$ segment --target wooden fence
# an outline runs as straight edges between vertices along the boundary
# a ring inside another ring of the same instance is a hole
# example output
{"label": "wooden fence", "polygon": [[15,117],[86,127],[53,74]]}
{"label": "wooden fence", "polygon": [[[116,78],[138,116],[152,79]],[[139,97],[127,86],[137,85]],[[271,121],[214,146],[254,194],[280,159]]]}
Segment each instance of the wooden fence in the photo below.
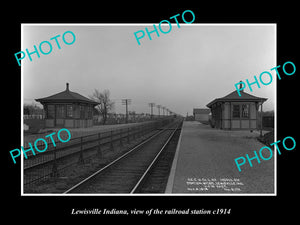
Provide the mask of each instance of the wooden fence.
{"label": "wooden fence", "polygon": [[[69,167],[78,163],[84,163],[87,158],[96,156],[100,157],[104,157],[106,151],[114,151],[116,147],[122,148],[124,143],[129,143],[157,129],[170,123],[175,119],[172,118],[168,118],[147,123],[114,130],[101,132],[79,137],[73,138],[69,141],[65,143],[59,141],[56,136],[53,136],[55,146],[52,141],[47,143],[47,149],[43,152],[37,152],[34,146],[32,147],[35,151],[35,156],[31,150],[26,152],[27,159],[24,159],[23,169],[24,173],[23,181],[25,186],[47,179],[50,177],[57,177],[61,171]],[[39,149],[42,150],[46,148],[45,144],[41,142],[42,144],[35,146]],[[60,135],[63,140],[68,139]],[[27,151],[30,146],[28,145],[25,148]]]}

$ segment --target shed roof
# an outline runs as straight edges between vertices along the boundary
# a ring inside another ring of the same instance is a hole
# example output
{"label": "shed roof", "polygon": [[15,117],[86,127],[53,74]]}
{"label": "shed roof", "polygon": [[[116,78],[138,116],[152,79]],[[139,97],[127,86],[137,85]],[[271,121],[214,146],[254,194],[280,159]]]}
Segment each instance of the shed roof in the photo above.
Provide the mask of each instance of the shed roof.
{"label": "shed roof", "polygon": [[88,103],[94,105],[100,104],[83,96],[75,92],[70,91],[69,89],[69,85],[70,84],[66,83],[66,90],[50,96],[44,98],[34,99],[37,101],[41,103],[56,103],[60,102],[62,103],[75,102]]}
{"label": "shed roof", "polygon": [[232,102],[236,101],[253,102],[263,102],[267,100],[267,98],[263,98],[254,96],[247,93],[243,91],[240,92],[241,96],[239,96],[236,90],[221,98],[217,98],[212,101],[206,105],[206,106],[210,108],[212,105],[218,102]]}

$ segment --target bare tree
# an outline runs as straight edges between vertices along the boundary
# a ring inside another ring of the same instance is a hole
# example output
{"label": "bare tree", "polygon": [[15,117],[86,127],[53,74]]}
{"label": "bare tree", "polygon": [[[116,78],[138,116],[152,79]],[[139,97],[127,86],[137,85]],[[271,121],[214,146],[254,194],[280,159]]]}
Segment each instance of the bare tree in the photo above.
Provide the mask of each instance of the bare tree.
{"label": "bare tree", "polygon": [[110,99],[110,94],[109,90],[105,90],[101,93],[99,90],[95,89],[93,94],[90,96],[89,97],[93,100],[99,103],[100,103],[97,107],[99,111],[102,116],[103,120],[103,126],[106,122],[108,113],[112,110],[114,106],[114,101],[113,103]]}

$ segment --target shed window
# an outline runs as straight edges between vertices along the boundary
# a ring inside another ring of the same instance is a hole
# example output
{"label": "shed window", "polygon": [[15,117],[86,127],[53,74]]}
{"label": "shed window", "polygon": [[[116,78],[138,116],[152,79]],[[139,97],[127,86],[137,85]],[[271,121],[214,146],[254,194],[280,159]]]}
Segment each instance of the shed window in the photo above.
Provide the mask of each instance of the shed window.
{"label": "shed window", "polygon": [[65,105],[56,105],[56,118],[65,118]]}
{"label": "shed window", "polygon": [[84,105],[80,105],[80,119],[84,119],[85,114]]}
{"label": "shed window", "polygon": [[88,119],[88,111],[89,107],[90,106],[86,105],[85,108],[84,118],[87,119]]}
{"label": "shed window", "polygon": [[53,119],[55,116],[55,109],[54,105],[47,105],[47,118],[49,119]]}
{"label": "shed window", "polygon": [[73,118],[75,118],[79,119],[80,117],[80,106],[77,104],[73,104],[73,114],[74,114]]}
{"label": "shed window", "polygon": [[88,118],[91,119],[92,119],[92,106],[89,106],[88,109]]}
{"label": "shed window", "polygon": [[233,118],[240,118],[240,105],[233,105],[233,109],[232,114]]}
{"label": "shed window", "polygon": [[69,118],[73,118],[73,105],[67,105],[67,117]]}

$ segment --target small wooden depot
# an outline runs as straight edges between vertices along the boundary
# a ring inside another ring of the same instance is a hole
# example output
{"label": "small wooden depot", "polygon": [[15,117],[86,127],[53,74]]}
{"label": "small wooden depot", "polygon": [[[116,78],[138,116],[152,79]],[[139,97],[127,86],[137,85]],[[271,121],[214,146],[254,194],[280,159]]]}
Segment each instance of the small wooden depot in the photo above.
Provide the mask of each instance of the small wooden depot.
{"label": "small wooden depot", "polygon": [[98,103],[87,98],[75,92],[69,91],[69,85],[70,84],[66,83],[66,90],[50,96],[44,98],[34,99],[43,105],[45,112],[45,127],[52,128],[50,127],[55,127],[76,128],[89,127],[93,126],[93,108],[100,103]]}
{"label": "small wooden depot", "polygon": [[238,95],[237,91],[234,91],[229,94],[221,98],[217,98],[207,104],[207,107],[211,109],[211,122],[213,127],[221,129],[238,129],[251,130],[258,129],[258,114],[259,106],[261,106],[261,112],[262,110],[262,105],[268,98],[262,98],[251,95],[242,91],[240,92],[241,96]]}

